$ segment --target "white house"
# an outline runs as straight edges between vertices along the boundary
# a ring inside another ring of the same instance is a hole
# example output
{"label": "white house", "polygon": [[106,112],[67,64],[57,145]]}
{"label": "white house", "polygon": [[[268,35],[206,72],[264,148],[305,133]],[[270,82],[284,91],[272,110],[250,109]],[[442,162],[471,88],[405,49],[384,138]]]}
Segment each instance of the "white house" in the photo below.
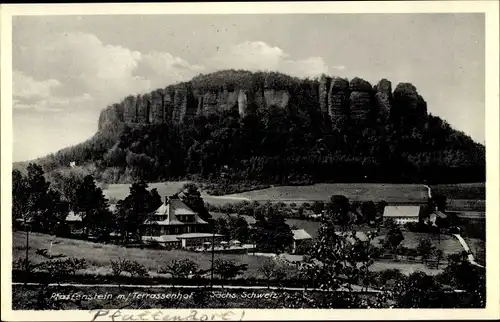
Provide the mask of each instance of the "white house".
{"label": "white house", "polygon": [[389,205],[384,208],[383,219],[385,220],[389,219],[393,219],[397,224],[402,225],[409,223],[418,223],[419,221],[422,210],[422,206],[408,205]]}

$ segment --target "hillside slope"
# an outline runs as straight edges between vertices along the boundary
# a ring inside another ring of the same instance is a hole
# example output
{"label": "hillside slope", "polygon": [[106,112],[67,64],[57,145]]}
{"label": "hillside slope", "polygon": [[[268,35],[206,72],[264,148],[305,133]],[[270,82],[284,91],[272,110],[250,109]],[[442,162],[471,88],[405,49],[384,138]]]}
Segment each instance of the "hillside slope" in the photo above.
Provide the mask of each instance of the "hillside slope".
{"label": "hillside slope", "polygon": [[128,182],[139,179],[154,181],[190,178],[237,181],[248,180],[279,184],[291,184],[321,182],[480,182],[485,180],[485,148],[463,133],[453,130],[445,121],[427,113],[427,103],[411,83],[399,83],[393,91],[391,81],[383,79],[374,86],[359,77],[351,80],[323,76],[314,80],[293,78],[284,74],[228,70],[195,77],[191,81],[168,86],[143,95],[131,96],[104,109],[98,120],[99,130],[94,137],[78,145],[37,160],[49,171],[68,166],[70,161],[93,166],[101,180],[108,182]]}

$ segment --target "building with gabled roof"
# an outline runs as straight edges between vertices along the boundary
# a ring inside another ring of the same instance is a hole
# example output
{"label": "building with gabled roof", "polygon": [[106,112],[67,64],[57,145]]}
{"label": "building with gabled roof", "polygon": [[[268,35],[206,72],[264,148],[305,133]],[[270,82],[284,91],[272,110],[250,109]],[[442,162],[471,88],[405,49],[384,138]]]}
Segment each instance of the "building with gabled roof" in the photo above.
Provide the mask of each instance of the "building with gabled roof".
{"label": "building with gabled roof", "polygon": [[207,232],[209,224],[208,222],[200,218],[201,217],[181,200],[177,198],[169,198],[167,197],[165,201],[144,224],[145,228],[145,235],[150,236],[176,235],[192,233],[202,233]]}
{"label": "building with gabled roof", "polygon": [[295,229],[297,230],[292,230],[293,235],[293,239],[292,252],[295,253],[297,249],[297,247],[303,243],[309,241],[307,240],[312,240],[312,236],[309,234],[303,229]]}
{"label": "building with gabled roof", "polygon": [[423,213],[424,208],[422,206],[414,205],[389,205],[384,208],[383,219],[386,220],[390,219],[394,220],[396,224],[402,225],[409,222],[418,223]]}

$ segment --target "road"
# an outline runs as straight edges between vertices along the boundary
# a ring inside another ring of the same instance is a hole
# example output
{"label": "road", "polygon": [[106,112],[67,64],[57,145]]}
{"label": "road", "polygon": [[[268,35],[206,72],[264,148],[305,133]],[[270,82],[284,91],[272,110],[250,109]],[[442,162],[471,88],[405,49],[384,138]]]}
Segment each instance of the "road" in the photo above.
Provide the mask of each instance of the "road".
{"label": "road", "polygon": [[424,185],[425,189],[426,187],[428,191],[428,198],[431,199],[432,197],[431,189],[428,185]]}
{"label": "road", "polygon": [[467,253],[468,254],[467,257],[469,262],[473,265],[479,267],[483,268],[485,267],[476,262],[472,253],[470,250],[470,249],[465,240],[458,234],[453,234],[459,241],[464,249]]}

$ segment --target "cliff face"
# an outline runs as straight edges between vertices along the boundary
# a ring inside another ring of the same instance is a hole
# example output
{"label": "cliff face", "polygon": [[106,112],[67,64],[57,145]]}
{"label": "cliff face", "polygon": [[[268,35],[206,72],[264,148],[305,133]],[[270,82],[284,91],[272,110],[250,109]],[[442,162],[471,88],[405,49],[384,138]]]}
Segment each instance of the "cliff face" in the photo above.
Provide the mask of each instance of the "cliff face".
{"label": "cliff face", "polygon": [[[391,82],[383,78],[375,87],[361,78],[355,78],[350,81],[337,77],[333,78],[324,75],[317,80],[299,80],[275,73],[251,73],[243,71],[230,71],[229,76],[233,79],[227,80],[223,74],[202,75],[192,81],[173,85],[145,94],[126,97],[122,102],[111,105],[102,111],[99,120],[99,130],[121,123],[160,124],[170,121],[179,124],[191,121],[197,115],[207,115],[213,113],[234,112],[243,117],[259,110],[273,107],[285,109],[291,107],[301,110],[312,108],[333,120],[346,116],[355,120],[363,120],[374,110],[385,113],[404,105],[419,114],[426,115],[428,107],[413,85],[406,83],[398,84],[393,93]],[[215,75],[213,83],[209,83],[211,75]],[[237,76],[240,72],[244,76]]]}

